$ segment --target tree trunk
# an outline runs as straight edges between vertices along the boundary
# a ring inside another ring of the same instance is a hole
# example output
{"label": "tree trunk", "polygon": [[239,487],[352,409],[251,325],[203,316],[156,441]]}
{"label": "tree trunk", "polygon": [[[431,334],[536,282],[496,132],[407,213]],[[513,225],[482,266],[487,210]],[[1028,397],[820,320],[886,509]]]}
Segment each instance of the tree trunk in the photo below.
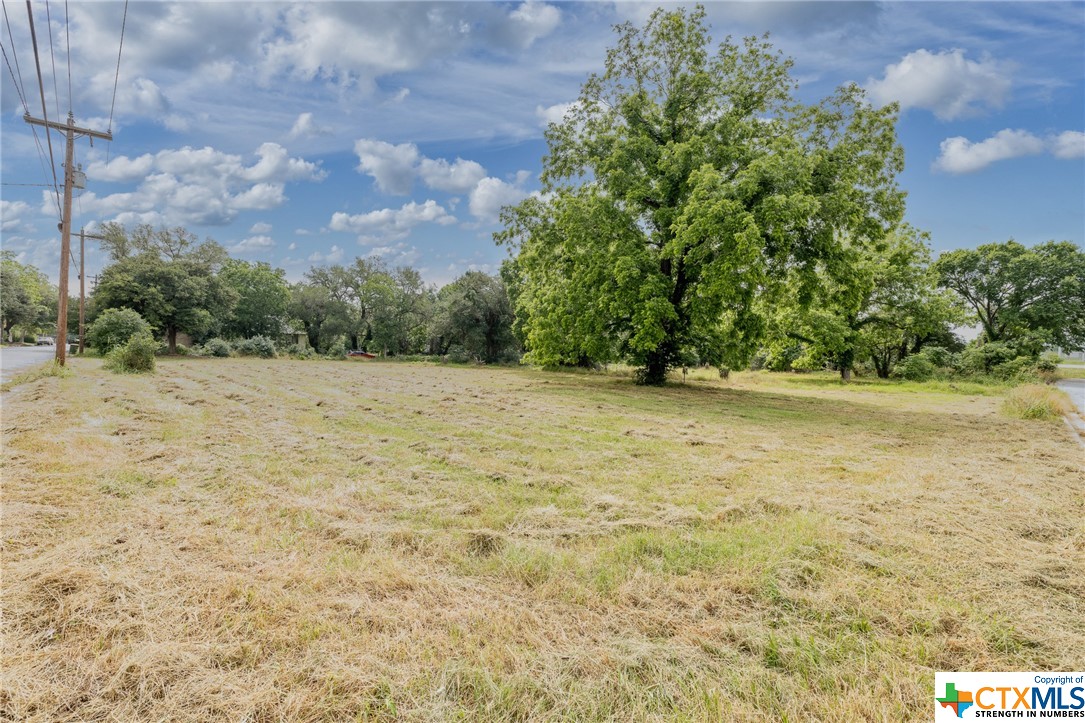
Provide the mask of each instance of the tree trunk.
{"label": "tree trunk", "polygon": [[850,350],[841,353],[839,357],[839,369],[842,381],[847,382],[851,380],[852,374],[852,369],[854,361],[854,351]]}
{"label": "tree trunk", "polygon": [[167,331],[168,337],[168,355],[176,355],[176,347],[177,329],[173,327],[169,327]]}

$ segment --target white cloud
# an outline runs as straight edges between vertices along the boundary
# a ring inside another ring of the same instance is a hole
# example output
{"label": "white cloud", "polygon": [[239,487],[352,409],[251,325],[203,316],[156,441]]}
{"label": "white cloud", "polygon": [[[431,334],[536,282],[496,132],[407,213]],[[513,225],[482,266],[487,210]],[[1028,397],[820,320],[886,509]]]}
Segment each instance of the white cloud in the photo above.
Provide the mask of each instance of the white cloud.
{"label": "white cloud", "polygon": [[94,192],[83,193],[80,205],[82,212],[90,216],[113,216],[118,221],[179,224],[221,225],[231,222],[241,210],[266,210],[281,206],[286,200],[284,184],[291,181],[320,181],[327,175],[317,164],[290,156],[281,145],[265,142],[255,152],[256,162],[247,166],[240,155],[228,154],[210,147],[169,149],[131,159],[123,155],[108,162],[92,161],[87,166],[87,176],[94,180],[123,181],[142,180],[134,191],[98,197]]}
{"label": "white cloud", "polygon": [[933,53],[923,48],[905,55],[899,63],[887,65],[882,79],[868,79],[867,88],[874,100],[882,105],[897,100],[903,109],[916,107],[931,110],[940,120],[951,120],[980,114],[982,108],[1001,108],[1011,85],[1008,66],[991,58],[985,58],[979,61],[967,60],[962,49]]}
{"label": "white cloud", "polygon": [[327,128],[321,126],[316,123],[312,112],[302,112],[297,118],[287,136],[292,139],[301,138],[311,138],[330,135],[331,131]]}
{"label": "white cloud", "polygon": [[326,254],[319,252],[315,252],[308,257],[308,261],[315,263],[337,263],[343,259],[344,251],[340,246],[333,245],[330,251]]}
{"label": "white cloud", "polygon": [[[483,221],[495,223],[498,219],[500,210],[503,206],[515,204],[526,198],[530,194],[518,185],[511,184],[493,177],[488,177],[481,180],[470,194],[469,199],[469,209],[473,215]],[[522,171],[518,176],[518,183],[522,183],[526,177]]]}
{"label": "white cloud", "polygon": [[294,242],[293,242],[289,244],[288,249],[289,251],[293,251],[296,250],[297,246],[298,245]]}
{"label": "white cloud", "polygon": [[373,139],[358,139],[355,144],[355,152],[359,159],[357,170],[371,176],[383,192],[399,195],[409,194],[416,178],[420,179],[427,187],[452,193],[467,193],[486,175],[485,169],[476,162],[458,158],[451,163],[445,159],[433,159],[422,155],[416,145],[410,142],[397,145]]}
{"label": "white cloud", "polygon": [[358,234],[358,242],[365,245],[398,240],[406,237],[415,226],[425,223],[435,223],[441,225],[448,225],[456,222],[456,218],[448,213],[443,207],[432,200],[428,200],[421,204],[414,202],[406,203],[399,209],[386,208],[363,214],[351,215],[340,212],[333,214],[329,227],[333,230]]}
{"label": "white cloud", "polygon": [[423,158],[418,169],[421,179],[428,187],[452,193],[466,193],[475,187],[486,175],[485,169],[476,162],[458,158],[451,164],[444,159]]}
{"label": "white cloud", "polygon": [[373,177],[381,190],[387,193],[402,195],[410,193],[417,172],[416,165],[419,159],[419,151],[413,143],[394,145],[381,141],[369,139],[360,139],[355,142],[354,150],[359,159],[358,170]]}
{"label": "white cloud", "polygon": [[564,120],[564,116],[573,105],[573,102],[561,103],[545,107],[537,104],[535,112],[541,123],[544,127],[551,123],[560,123]]}
{"label": "white cloud", "polygon": [[89,164],[86,171],[89,176],[95,179],[110,182],[131,182],[145,178],[154,166],[154,157],[149,154],[144,154],[132,160],[126,156],[119,156],[105,163],[97,162]]}
{"label": "white cloud", "polygon": [[250,233],[259,234],[266,234],[272,230],[272,225],[268,223],[264,222],[256,222],[250,229]]}
{"label": "white cloud", "polygon": [[971,173],[982,169],[995,162],[1012,158],[1042,153],[1045,149],[1045,142],[1028,131],[1003,129],[989,139],[974,143],[963,137],[946,138],[940,145],[941,154],[934,163],[934,169],[953,174]]}
{"label": "white cloud", "polygon": [[1068,160],[1085,157],[1085,132],[1077,131],[1066,131],[1051,139],[1051,151],[1056,158]]}
{"label": "white cloud", "polygon": [[545,3],[528,0],[509,14],[509,29],[513,36],[523,48],[529,47],[539,38],[547,36],[557,28],[561,20],[561,11],[556,7]]}
{"label": "white cloud", "polygon": [[230,252],[243,253],[258,252],[273,248],[276,245],[274,240],[270,237],[265,235],[257,235],[245,239],[229,248]]}
{"label": "white cloud", "polygon": [[31,208],[28,204],[22,201],[14,201],[0,200],[0,230],[6,233],[16,232],[22,228],[24,224],[24,215],[30,212]]}

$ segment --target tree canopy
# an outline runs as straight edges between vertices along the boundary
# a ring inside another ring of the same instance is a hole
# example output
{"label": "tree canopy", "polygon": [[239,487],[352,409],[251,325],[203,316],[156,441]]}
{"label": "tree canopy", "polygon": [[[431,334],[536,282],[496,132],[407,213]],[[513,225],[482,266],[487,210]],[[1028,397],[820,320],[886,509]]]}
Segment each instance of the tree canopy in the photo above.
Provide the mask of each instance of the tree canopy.
{"label": "tree canopy", "polygon": [[1043,344],[1054,344],[1068,350],[1085,349],[1085,253],[1072,243],[1051,241],[1029,248],[1011,240],[1004,243],[986,244],[973,249],[954,250],[941,255],[934,266],[942,284],[960,295],[974,311],[986,341],[1007,343],[1026,353],[1036,353]]}
{"label": "tree canopy", "polygon": [[158,332],[166,334],[170,353],[176,351],[176,336],[179,331],[195,334],[204,333],[228,318],[238,298],[237,293],[222,282],[217,273],[229,257],[220,245],[211,240],[197,244],[195,237],[182,228],[153,230],[145,226],[138,227],[130,234],[119,224],[107,224],[104,235],[111,240],[103,242],[115,262],[103,270],[94,298],[101,309],[126,307],[135,310]]}
{"label": "tree canopy", "polygon": [[895,135],[896,106],[873,109],[857,86],[846,86],[815,106],[795,101],[790,66],[764,39],[748,38],[740,45],[724,40],[713,53],[702,7],[694,11],[656,9],[643,28],[619,25],[617,44],[608,51],[604,73],[590,76],[563,122],[548,127],[542,194],[504,211],[505,229],[495,237],[516,250],[516,310],[531,360],[554,364],[628,357],[641,367],[640,381],[662,384],[667,371],[693,352],[705,363],[735,363],[749,355],[763,337],[765,325],[754,308],[757,297],[790,273],[814,278],[818,264],[834,264],[845,244],[866,245],[883,237],[903,215],[903,196],[894,182],[904,160]]}
{"label": "tree canopy", "polygon": [[3,332],[6,337],[10,335],[14,327],[18,326],[22,330],[55,323],[55,316],[57,299],[55,290],[43,273],[33,266],[20,263],[10,251],[1,251],[0,256],[0,315]]}

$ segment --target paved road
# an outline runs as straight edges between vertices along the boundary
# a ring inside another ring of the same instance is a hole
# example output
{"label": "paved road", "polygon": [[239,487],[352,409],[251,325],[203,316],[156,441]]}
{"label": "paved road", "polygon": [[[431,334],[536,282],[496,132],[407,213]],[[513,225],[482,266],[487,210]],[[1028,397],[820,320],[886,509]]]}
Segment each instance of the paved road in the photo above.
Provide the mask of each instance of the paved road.
{"label": "paved road", "polygon": [[1085,418],[1085,379],[1062,379],[1057,382],[1057,386],[1068,394],[1076,405],[1081,416]]}
{"label": "paved road", "polygon": [[6,347],[0,348],[0,382],[6,382],[28,368],[42,364],[54,358],[56,350],[54,345],[47,346],[19,347]]}

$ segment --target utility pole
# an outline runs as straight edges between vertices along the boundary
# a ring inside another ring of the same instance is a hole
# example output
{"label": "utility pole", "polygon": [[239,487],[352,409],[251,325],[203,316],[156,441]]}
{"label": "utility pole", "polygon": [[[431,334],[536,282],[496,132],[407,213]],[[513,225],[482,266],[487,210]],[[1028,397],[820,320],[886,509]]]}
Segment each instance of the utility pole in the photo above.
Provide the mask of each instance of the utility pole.
{"label": "utility pole", "polygon": [[74,126],[74,116],[69,112],[67,124],[34,118],[28,113],[24,115],[24,122],[65,132],[66,137],[65,180],[62,221],[61,225],[62,237],[56,350],[55,361],[63,367],[66,360],[68,288],[68,270],[70,253],[72,192],[74,181],[74,141],[77,135],[113,141],[111,133],[96,131]]}
{"label": "utility pole", "polygon": [[[79,319],[79,341],[78,352],[81,356],[85,350],[85,238],[89,238],[99,240],[107,240],[103,236],[85,233],[85,229],[81,228],[80,235],[80,248],[81,252],[80,265],[80,296]],[[94,279],[97,280],[97,274]]]}

